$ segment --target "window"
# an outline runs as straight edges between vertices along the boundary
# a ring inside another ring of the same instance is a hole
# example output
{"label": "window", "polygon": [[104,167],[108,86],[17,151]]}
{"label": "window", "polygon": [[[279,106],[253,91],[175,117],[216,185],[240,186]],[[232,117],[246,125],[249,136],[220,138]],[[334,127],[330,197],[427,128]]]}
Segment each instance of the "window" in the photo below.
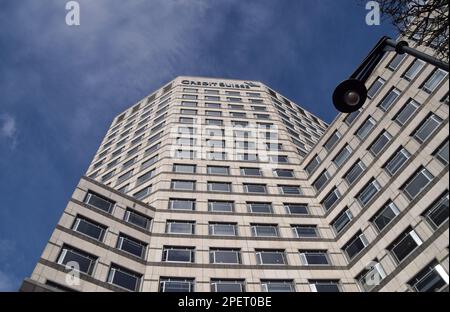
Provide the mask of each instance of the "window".
{"label": "window", "polygon": [[324,170],[319,176],[313,183],[314,188],[318,191],[319,191],[324,187],[326,183],[330,178],[330,176],[327,170]]}
{"label": "window", "polygon": [[328,193],[324,200],[322,202],[323,207],[328,211],[328,210],[332,208],[337,201],[341,196],[341,195],[337,188],[336,187],[329,193]]}
{"label": "window", "polygon": [[400,262],[413,252],[416,248],[422,244],[422,241],[415,231],[408,227],[406,231],[405,231],[387,248],[391,253],[397,262]]}
{"label": "window", "polygon": [[274,171],[274,175],[278,177],[289,178],[294,178],[294,171],[290,169],[275,169]]}
{"label": "window", "polygon": [[254,115],[256,119],[261,119],[259,120],[263,119],[266,120],[270,119],[270,115],[268,114],[257,114],[255,113]]}
{"label": "window", "polygon": [[182,101],[181,104],[181,106],[188,107],[195,107],[197,106],[197,102],[193,101]]}
{"label": "window", "polygon": [[150,228],[151,222],[151,218],[148,217],[133,210],[129,209],[127,209],[124,216],[124,220],[129,223],[139,227],[147,230]]}
{"label": "window", "polygon": [[195,221],[184,221],[168,220],[167,219],[166,224],[165,232],[169,234],[186,234],[190,235],[195,234]]}
{"label": "window", "polygon": [[194,159],[196,155],[194,150],[176,150],[175,153],[175,158],[182,159]]}
{"label": "window", "polygon": [[326,142],[324,145],[325,149],[328,151],[330,151],[338,141],[340,139],[341,135],[338,131],[335,131],[332,135]]}
{"label": "window", "polygon": [[164,246],[163,249],[163,254],[162,261],[167,262],[181,262],[194,263],[194,259],[195,249],[192,247],[180,247],[168,246]]}
{"label": "window", "polygon": [[[246,113],[242,112],[230,112],[230,116],[232,117],[239,118],[246,118]],[[248,122],[244,122],[243,127],[244,125],[244,127],[248,125]],[[234,122],[233,125],[235,125]]]}
{"label": "window", "polygon": [[222,116],[222,112],[220,111],[214,111],[208,110],[204,112],[206,113],[205,114],[208,116],[220,117]]}
{"label": "window", "polygon": [[162,292],[193,292],[195,284],[194,279],[190,278],[168,278],[162,277],[160,278],[159,287],[159,291]]}
{"label": "window", "polygon": [[303,265],[329,265],[330,263],[327,253],[327,251],[323,250],[300,250],[300,258]]}
{"label": "window", "polygon": [[219,90],[205,89],[205,93],[208,94],[219,94]]}
{"label": "window", "polygon": [[169,202],[169,209],[178,210],[195,210],[196,203],[195,199],[170,199]]}
{"label": "window", "polygon": [[196,131],[195,130],[193,127],[178,127],[178,133],[181,134],[186,134],[190,135],[195,134]]}
{"label": "window", "polygon": [[142,276],[142,274],[137,273],[119,266],[112,264],[108,275],[108,283],[124,288],[131,291],[138,291],[140,287]]}
{"label": "window", "polygon": [[255,111],[265,111],[267,110],[266,107],[262,106],[251,106],[251,108]]}
{"label": "window", "polygon": [[431,226],[436,229],[446,222],[449,218],[449,195],[447,191],[442,195],[422,214]]}
{"label": "window", "polygon": [[441,69],[436,69],[427,79],[423,85],[423,90],[429,93],[432,93],[446,77],[448,73],[444,71]]}
{"label": "window", "polygon": [[357,198],[360,203],[363,207],[367,205],[370,201],[378,192],[381,188],[381,187],[377,181],[378,180],[372,179],[360,192],[357,196]]}
{"label": "window", "polygon": [[388,68],[394,71],[398,68],[400,64],[406,56],[406,54],[396,54],[393,59],[392,59],[388,65]]}
{"label": "window", "polygon": [[257,248],[256,253],[257,264],[262,265],[283,265],[287,264],[287,263],[284,250],[258,250]]}
{"label": "window", "polygon": [[387,111],[397,99],[401,93],[402,92],[395,88],[394,88],[389,91],[389,92],[382,100],[378,106],[383,111]]}
{"label": "window", "polygon": [[371,117],[370,116],[358,130],[355,134],[357,135],[360,140],[364,140],[370,132],[374,127],[376,123],[376,121]]}
{"label": "window", "polygon": [[427,169],[423,168],[421,168],[409,179],[403,188],[403,190],[410,200],[414,199],[418,195],[419,195],[426,186],[434,179],[434,177]]}
{"label": "window", "polygon": [[210,235],[223,236],[236,236],[238,235],[237,228],[237,224],[235,223],[226,223],[214,222],[210,222],[209,225],[209,233]]}
{"label": "window", "polygon": [[152,170],[138,177],[136,181],[136,185],[139,185],[144,183],[148,181],[154,176],[155,170]]}
{"label": "window", "polygon": [[222,126],[223,125],[223,121],[218,119],[206,119],[206,123],[207,125],[211,125]]}
{"label": "window", "polygon": [[221,106],[221,104],[219,103],[205,103],[205,106],[208,108],[220,108]]}
{"label": "window", "polygon": [[182,97],[184,99],[191,99],[193,100],[198,98],[198,96],[196,95],[187,94],[183,94]]}
{"label": "window", "polygon": [[419,103],[412,99],[410,99],[401,109],[396,115],[394,119],[398,124],[402,126],[406,124],[406,123],[415,113],[419,106]]}
{"label": "window", "polygon": [[196,139],[187,137],[179,137],[181,138],[177,138],[176,143],[177,147],[179,148],[195,146],[196,144]]}
{"label": "window", "polygon": [[151,190],[151,186],[149,186],[133,194],[133,198],[134,197],[139,200],[141,200],[148,196],[150,194]]}
{"label": "window", "polygon": [[400,212],[396,205],[391,201],[387,203],[372,217],[371,222],[375,225],[378,230],[378,231],[382,231],[392,220],[396,218],[396,217]]}
{"label": "window", "polygon": [[208,189],[208,191],[217,192],[231,192],[231,183],[227,182],[209,182],[207,183]]}
{"label": "window", "polygon": [[413,80],[424,66],[425,62],[419,59],[416,59],[410,66],[407,70],[403,75],[404,78],[409,81]]}
{"label": "window", "polygon": [[212,212],[233,212],[234,210],[234,202],[230,201],[225,201],[211,200],[209,201],[208,202],[208,210]]}
{"label": "window", "polygon": [[347,207],[347,209],[338,214],[338,216],[333,220],[331,224],[334,229],[338,235],[347,225],[348,225],[353,218],[353,216],[350,210]]}
{"label": "window", "polygon": [[310,288],[312,292],[340,292],[339,281],[335,280],[309,280],[308,283],[309,281]]}
{"label": "window", "polygon": [[236,156],[236,160],[239,161],[258,161],[258,156],[257,154],[241,153],[237,153]]}
{"label": "window", "polygon": [[333,163],[339,168],[350,156],[352,152],[352,148],[347,144],[344,148],[340,150],[333,160]]}
{"label": "window", "polygon": [[361,111],[359,110],[356,111],[348,114],[347,115],[344,120],[344,121],[349,127],[352,123],[353,125],[354,120],[358,117]]}
{"label": "window", "polygon": [[432,136],[437,129],[441,124],[442,123],[442,119],[436,115],[434,114],[430,114],[421,124],[418,128],[414,131],[413,136],[421,143],[425,142],[428,138]]}
{"label": "window", "polygon": [[256,202],[247,202],[247,207],[249,212],[254,213],[273,213],[272,207],[270,203]]}
{"label": "window", "polygon": [[97,208],[106,212],[111,213],[113,207],[115,203],[112,201],[100,195],[95,194],[90,192],[88,192],[84,201],[84,202],[90,206]]}
{"label": "window", "polygon": [[210,263],[217,264],[240,264],[241,262],[240,251],[239,249],[217,248],[210,248],[209,255]]}
{"label": "window", "polygon": [[366,168],[366,167],[362,161],[360,160],[358,160],[350,169],[344,176],[345,181],[347,182],[349,186],[351,185],[359,178]]}
{"label": "window", "polygon": [[410,154],[405,148],[401,147],[400,149],[396,151],[394,155],[390,158],[384,166],[386,170],[391,176],[395,174],[406,162],[410,157],[411,156]]}
{"label": "window", "polygon": [[278,237],[279,235],[278,230],[278,226],[275,224],[251,224],[250,223],[252,236],[257,237]]}
{"label": "window", "polygon": [[219,279],[211,279],[211,292],[244,292],[245,290],[245,281],[243,280],[220,279]]}
{"label": "window", "polygon": [[315,238],[319,237],[316,225],[293,225],[291,226],[295,237],[300,238]]}
{"label": "window", "polygon": [[374,279],[377,279],[379,281],[383,280],[387,275],[386,274],[380,263],[379,264],[376,260],[375,262],[377,262],[374,266],[369,269],[364,269],[355,279],[358,281],[361,286],[363,290],[368,292],[370,291],[378,285],[374,283]]}
{"label": "window", "polygon": [[264,184],[252,184],[244,183],[243,185],[245,194],[246,193],[267,193],[266,185]]}
{"label": "window", "polygon": [[195,173],[196,171],[196,165],[180,164],[174,164],[173,167],[173,172],[182,173]]}
{"label": "window", "polygon": [[118,238],[117,244],[117,248],[140,258],[143,258],[144,256],[147,244],[136,239],[130,237],[121,233]]}
{"label": "window", "polygon": [[229,175],[229,167],[221,166],[207,166],[207,170],[208,174],[215,175]]}
{"label": "window", "polygon": [[158,160],[158,155],[156,155],[154,156],[143,162],[142,162],[141,166],[141,170],[143,170],[151,166],[157,162]]}
{"label": "window", "polygon": [[224,135],[224,129],[217,129],[207,128],[206,131],[206,135],[214,137],[223,137]]}
{"label": "window", "polygon": [[242,167],[240,168],[241,174],[241,175],[248,176],[262,176],[262,172],[261,172],[260,168],[259,168]]}
{"label": "window", "polygon": [[420,292],[438,292],[443,290],[449,283],[449,276],[441,264],[434,260],[426,266],[420,271],[407,283],[413,291]]}
{"label": "window", "polygon": [[225,160],[226,158],[226,153],[224,152],[208,152],[207,157],[210,160]]}
{"label": "window", "polygon": [[77,270],[86,274],[91,275],[93,271],[97,257],[76,248],[67,245],[63,245],[63,246],[58,257],[57,263],[63,265],[72,266],[71,262],[72,263],[77,263],[78,265]]}
{"label": "window", "polygon": [[385,80],[379,77],[378,79],[374,81],[370,88],[368,90],[367,95],[369,99],[372,99],[378,92],[384,84],[385,82]]}
{"label": "window", "polygon": [[207,141],[206,139],[206,144],[208,147],[215,148],[224,148],[225,146],[225,142],[224,140],[208,139]]}
{"label": "window", "polygon": [[444,165],[448,165],[449,163],[449,143],[448,138],[437,150],[434,154],[438,160],[440,160]]}
{"label": "window", "polygon": [[[123,162],[122,169],[122,170],[126,170],[124,169],[128,168],[136,162],[137,157],[135,157],[129,160],[124,163]],[[120,177],[119,178],[120,180]]]}
{"label": "window", "polygon": [[179,119],[179,123],[184,124],[194,124],[194,118],[186,117],[180,117]]}
{"label": "window", "polygon": [[243,141],[235,141],[234,144],[235,144],[235,148],[240,149],[255,149],[256,147],[256,146],[255,142]]}
{"label": "window", "polygon": [[171,189],[176,190],[186,190],[191,191],[195,190],[195,181],[181,180],[172,180],[171,183]]}
{"label": "window", "polygon": [[198,89],[194,88],[183,88],[183,92],[185,92],[198,93]]}
{"label": "window", "polygon": [[288,203],[284,203],[284,205],[285,209],[288,214],[308,214],[308,208],[307,204],[298,204]]}
{"label": "window", "polygon": [[301,186],[293,185],[278,185],[279,192],[282,194],[289,195],[303,195],[303,193],[300,187]]}
{"label": "window", "polygon": [[317,168],[321,161],[320,157],[317,154],[308,164],[305,168],[306,172],[311,175],[315,170]]}
{"label": "window", "polygon": [[383,131],[375,140],[371,145],[369,148],[370,152],[375,156],[378,156],[380,153],[391,140],[392,139],[392,135],[386,131]]}
{"label": "window", "polygon": [[77,216],[73,224],[72,229],[77,232],[81,233],[94,239],[98,241],[103,241],[103,238],[107,227],[91,220],[81,216]]}
{"label": "window", "polygon": [[261,288],[263,292],[294,292],[295,290],[294,284],[292,280],[261,280]]}
{"label": "window", "polygon": [[359,254],[368,244],[368,242],[364,234],[363,235],[361,231],[359,231],[356,235],[351,238],[349,242],[342,247],[342,249],[348,257],[351,260]]}
{"label": "window", "polygon": [[282,155],[270,155],[269,158],[271,162],[276,163],[288,163],[288,156]]}

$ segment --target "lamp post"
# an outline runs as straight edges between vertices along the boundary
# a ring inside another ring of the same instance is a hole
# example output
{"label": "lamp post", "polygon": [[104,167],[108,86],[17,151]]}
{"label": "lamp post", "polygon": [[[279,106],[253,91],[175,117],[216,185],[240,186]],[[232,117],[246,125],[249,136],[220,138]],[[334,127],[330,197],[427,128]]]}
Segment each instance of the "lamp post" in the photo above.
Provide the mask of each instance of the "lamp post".
{"label": "lamp post", "polygon": [[349,78],[338,85],[333,93],[333,101],[334,105],[340,112],[349,113],[356,111],[363,106],[367,97],[367,88],[365,87],[365,83],[386,52],[394,49],[398,54],[402,54],[406,53],[433,65],[446,71],[449,71],[449,64],[441,61],[433,57],[408,46],[407,41],[401,41],[397,42],[386,36],[383,36],[377,43],[368,55]]}

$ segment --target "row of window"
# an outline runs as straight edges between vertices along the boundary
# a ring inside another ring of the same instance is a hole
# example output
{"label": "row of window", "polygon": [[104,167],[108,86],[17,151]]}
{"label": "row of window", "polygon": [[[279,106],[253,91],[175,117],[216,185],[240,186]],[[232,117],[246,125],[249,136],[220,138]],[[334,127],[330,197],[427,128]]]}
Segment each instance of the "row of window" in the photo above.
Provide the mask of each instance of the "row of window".
{"label": "row of window", "polygon": [[[192,191],[196,191],[196,181],[188,180],[171,180],[171,190]],[[207,181],[207,191],[216,192],[232,192],[232,182],[227,182]],[[243,183],[243,193],[269,194],[268,189],[266,184],[250,183]],[[303,192],[300,186],[296,185],[277,185],[280,194],[289,195],[303,195]]]}
{"label": "row of window", "polygon": [[[443,288],[448,286],[448,274],[437,261],[433,260],[413,277],[407,283],[411,290],[419,292],[439,291]],[[73,263],[77,263],[76,270],[92,276],[98,258],[90,254],[68,245],[63,245],[56,263],[73,267]],[[131,291],[139,291],[142,281],[142,274],[133,271],[115,264],[111,264],[106,282]],[[390,246],[392,254],[399,259],[403,259],[422,243],[413,230],[401,236]],[[194,278],[170,278],[160,277],[160,292],[194,292]],[[163,250],[163,261],[174,262],[194,262],[194,249],[190,248],[170,247],[166,246]],[[240,264],[241,260],[238,250],[228,249],[210,249],[209,254],[210,262],[220,264]],[[382,281],[387,275],[379,262],[373,268],[364,270],[355,277],[362,289],[366,291],[372,290],[377,284],[370,282],[370,276],[376,274]],[[287,262],[283,251],[271,250],[256,250],[256,257],[259,264],[279,265]],[[219,279],[211,279],[211,291],[244,291],[245,280]],[[261,280],[262,291],[286,292],[295,290],[293,280]],[[322,251],[300,251],[301,262],[307,265],[323,265],[329,264],[327,255]],[[311,290],[321,292],[340,291],[339,280],[309,280]]]}

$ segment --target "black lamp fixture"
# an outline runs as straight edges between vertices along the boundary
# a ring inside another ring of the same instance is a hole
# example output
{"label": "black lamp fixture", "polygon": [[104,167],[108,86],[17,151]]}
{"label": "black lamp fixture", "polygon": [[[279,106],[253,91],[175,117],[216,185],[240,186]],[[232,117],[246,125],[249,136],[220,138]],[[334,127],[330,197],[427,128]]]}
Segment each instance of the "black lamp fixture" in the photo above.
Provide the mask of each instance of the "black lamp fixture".
{"label": "black lamp fixture", "polygon": [[333,93],[333,103],[337,110],[344,113],[349,113],[354,112],[361,108],[365,102],[367,97],[367,88],[364,86],[366,81],[382,58],[387,51],[395,50],[399,54],[407,53],[448,72],[449,70],[449,64],[441,61],[431,56],[410,47],[406,41],[401,41],[397,42],[386,36],[383,36],[377,43],[368,55],[349,78],[338,85]]}

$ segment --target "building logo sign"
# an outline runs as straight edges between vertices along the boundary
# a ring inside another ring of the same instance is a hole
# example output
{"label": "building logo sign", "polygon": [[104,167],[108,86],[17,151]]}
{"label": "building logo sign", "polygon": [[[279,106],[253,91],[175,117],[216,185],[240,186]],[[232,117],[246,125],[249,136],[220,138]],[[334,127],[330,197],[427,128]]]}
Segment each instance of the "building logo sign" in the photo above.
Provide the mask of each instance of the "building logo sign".
{"label": "building logo sign", "polygon": [[249,89],[255,87],[255,88],[259,88],[261,86],[252,82],[235,83],[227,82],[214,82],[200,81],[186,80],[182,80],[180,84],[192,86],[214,87],[230,88],[241,89]]}

